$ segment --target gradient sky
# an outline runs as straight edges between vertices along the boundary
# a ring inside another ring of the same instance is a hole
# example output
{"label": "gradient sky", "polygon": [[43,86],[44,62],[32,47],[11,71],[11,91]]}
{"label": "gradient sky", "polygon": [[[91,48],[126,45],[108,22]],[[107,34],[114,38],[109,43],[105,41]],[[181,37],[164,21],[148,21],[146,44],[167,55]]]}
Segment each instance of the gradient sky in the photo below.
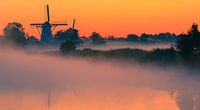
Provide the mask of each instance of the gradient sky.
{"label": "gradient sky", "polygon": [[[171,32],[179,34],[179,33],[186,32],[193,22],[200,23],[200,0],[2,0],[0,4],[1,12],[0,21],[0,33],[2,33],[2,29],[6,26],[7,23],[13,21],[17,21],[22,23],[26,29],[26,32],[32,35],[36,35],[38,38],[38,33],[36,29],[29,26],[29,23],[42,22],[44,21],[45,17],[44,5],[48,3],[51,8],[51,15],[52,21],[57,22],[62,22],[66,21],[70,24],[65,28],[69,28],[74,17],[77,19],[77,27],[80,31],[80,35],[90,35],[94,31],[100,32],[104,36],[110,35],[119,36],[125,36],[130,33],[140,34],[144,32],[148,33]],[[63,28],[57,28],[57,30],[61,29],[65,29]]]}

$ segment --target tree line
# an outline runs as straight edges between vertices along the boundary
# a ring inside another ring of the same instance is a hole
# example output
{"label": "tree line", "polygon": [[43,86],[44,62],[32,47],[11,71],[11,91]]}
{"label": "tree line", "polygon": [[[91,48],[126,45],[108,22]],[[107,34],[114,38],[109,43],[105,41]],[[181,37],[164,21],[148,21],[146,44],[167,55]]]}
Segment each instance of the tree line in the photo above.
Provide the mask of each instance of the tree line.
{"label": "tree line", "polygon": [[[186,59],[190,61],[195,58],[199,61],[200,51],[200,33],[198,28],[198,24],[194,23],[189,29],[187,33],[178,35],[173,34],[169,33],[162,33],[153,35],[151,34],[143,34],[140,36],[138,36],[134,34],[130,34],[125,38],[116,38],[112,36],[106,37],[108,38],[103,38],[99,33],[95,32],[94,32],[90,35],[92,36],[81,38],[85,40],[90,39],[92,42],[92,44],[103,44],[107,42],[105,41],[111,40],[115,41],[116,40],[122,40],[136,42],[155,42],[155,40],[164,41],[171,41],[175,42],[175,46],[174,44],[170,49],[175,53],[182,57],[184,59]],[[28,41],[36,39],[37,43],[38,42],[36,38],[25,33],[25,30],[22,24],[15,22],[11,22],[13,23],[8,23],[8,24],[3,30],[3,34],[5,34],[0,37],[0,43],[5,44],[11,44],[17,46],[22,47],[26,46]],[[63,44],[62,42],[60,46],[60,50],[62,53],[66,53],[78,51],[76,48],[77,45],[70,39],[66,39],[70,37],[70,34],[66,33],[69,31],[57,31],[55,39],[60,39],[60,40],[64,39]],[[166,51],[162,50],[163,54]],[[77,32],[75,35],[78,36]],[[159,52],[155,52],[158,53],[159,56]]]}
{"label": "tree line", "polygon": [[[175,43],[175,45],[173,45],[169,48],[161,49],[155,49],[151,51],[147,51],[140,49],[132,49],[128,48],[124,49],[119,49],[106,51],[94,50],[90,49],[76,50],[76,45],[73,44],[73,42],[69,43],[67,42],[62,45],[61,44],[60,50],[62,54],[71,54],[79,56],[88,57],[96,57],[101,56],[109,58],[124,59],[133,59],[141,63],[147,62],[147,63],[151,62],[152,63],[168,65],[175,64],[184,64],[192,66],[196,66],[199,67],[200,61],[200,33],[198,29],[198,25],[194,23],[191,27],[186,34],[181,34],[177,36]],[[73,45],[72,48],[69,49],[70,45]]]}

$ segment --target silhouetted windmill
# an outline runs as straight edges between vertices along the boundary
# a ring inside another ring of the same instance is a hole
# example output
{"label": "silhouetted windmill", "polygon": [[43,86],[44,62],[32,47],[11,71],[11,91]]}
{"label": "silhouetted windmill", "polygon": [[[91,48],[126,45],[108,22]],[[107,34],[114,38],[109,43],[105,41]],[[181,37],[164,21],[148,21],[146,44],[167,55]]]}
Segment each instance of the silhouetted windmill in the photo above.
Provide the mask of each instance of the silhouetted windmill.
{"label": "silhouetted windmill", "polygon": [[75,44],[79,45],[77,44],[81,44],[82,41],[81,40],[79,36],[79,30],[78,30],[75,28],[76,22],[75,18],[73,21],[72,27],[70,27],[70,28],[66,30],[66,32],[68,36],[69,40],[72,40]]}
{"label": "silhouetted windmill", "polygon": [[[46,5],[47,13],[47,20],[43,23],[32,23],[29,25],[34,26],[38,29],[38,30],[41,35],[41,42],[48,43],[53,42],[53,40],[52,31],[58,26],[64,26],[68,24],[62,23],[58,24],[60,23],[50,23],[50,12],[49,5]],[[39,28],[41,28],[41,33],[39,29]]]}

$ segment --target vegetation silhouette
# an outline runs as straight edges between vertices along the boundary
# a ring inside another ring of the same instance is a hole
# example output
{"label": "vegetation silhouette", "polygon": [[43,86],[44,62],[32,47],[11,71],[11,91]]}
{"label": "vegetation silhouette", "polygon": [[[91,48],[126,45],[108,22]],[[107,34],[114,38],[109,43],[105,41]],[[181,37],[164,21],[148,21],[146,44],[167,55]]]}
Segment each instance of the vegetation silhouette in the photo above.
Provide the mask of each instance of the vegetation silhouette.
{"label": "vegetation silhouette", "polygon": [[72,41],[76,44],[80,44],[81,43],[81,39],[80,41],[78,30],[73,28],[70,28],[65,31],[62,30],[57,32],[55,35],[55,39],[59,41],[64,42],[68,40],[69,42],[71,40]]}
{"label": "vegetation silhouette", "polygon": [[32,36],[31,36],[26,39],[27,45],[33,46],[34,45],[39,45],[40,43],[40,42],[36,37]]}
{"label": "vegetation silhouette", "polygon": [[72,27],[71,27],[68,29],[64,31],[63,30],[59,31],[58,30],[55,36],[55,39],[61,42],[70,41],[71,41],[77,45],[81,44],[82,42],[79,35],[79,29],[78,31],[75,27],[76,21],[74,18],[73,23]]}
{"label": "vegetation silhouette", "polygon": [[124,41],[136,43],[141,43],[145,44],[150,43],[175,43],[178,39],[179,41],[179,35],[175,35],[177,34],[167,32],[167,33],[152,34],[148,34],[144,33],[140,35],[132,34],[128,34],[127,37],[119,37],[117,38],[113,36],[108,36],[108,38],[106,38],[106,40],[111,41]]}
{"label": "vegetation silhouette", "polygon": [[[187,64],[200,67],[199,66],[200,62],[200,33],[198,29],[198,25],[194,23],[186,34],[174,35],[176,34],[166,33],[162,33],[153,35],[151,34],[145,34],[145,33],[140,36],[134,34],[130,34],[125,38],[116,38],[113,36],[109,36],[107,39],[102,37],[99,33],[95,32],[92,33],[92,35],[85,39],[90,40],[92,44],[99,45],[103,44],[110,40],[117,41],[124,41],[144,43],[165,42],[175,42],[176,44],[170,48],[164,49],[154,49],[150,51],[147,51],[139,49],[128,49],[130,48],[123,49],[119,49],[107,51],[101,51],[89,49],[77,50],[77,40],[79,43],[80,38],[78,34],[78,30],[73,28],[71,28],[65,31],[58,31],[55,38],[56,39],[61,41],[60,50],[62,54],[66,54],[70,53],[79,56],[88,56],[93,57],[100,56],[120,59],[118,58],[125,59],[133,59],[139,62],[143,63],[145,62],[150,63],[154,62],[160,64],[166,65],[167,63],[168,65],[175,64]],[[11,22],[5,27],[3,31],[4,35],[0,37],[0,42],[6,43],[10,43],[17,46],[25,46],[28,44],[40,44],[40,42],[33,36],[29,37],[26,33],[25,35],[24,27],[19,23],[15,22]]]}
{"label": "vegetation silhouette", "polygon": [[[176,44],[171,46],[170,48],[162,49],[154,49],[150,51],[146,51],[141,49],[132,49],[128,48],[122,49],[108,50],[110,51],[93,50],[88,48],[86,49],[73,51],[73,55],[87,57],[105,57],[110,59],[114,58],[115,59],[131,59],[140,63],[153,63],[161,65],[172,65],[185,64],[192,67],[199,67],[200,61],[200,33],[198,30],[198,26],[197,24],[193,24],[191,28],[189,30],[187,34],[181,34],[177,36],[175,34],[165,33],[161,33],[157,35],[152,35],[142,34],[141,37],[136,36],[138,35],[132,34],[128,35],[127,39],[125,39],[129,41],[142,42],[148,42],[155,37],[157,38],[155,39],[162,39],[163,41],[167,41],[169,40],[175,42],[176,40]],[[98,33],[94,32],[90,38],[92,39],[95,44],[99,44],[99,42],[103,41],[103,38]],[[110,40],[116,39],[113,37],[109,37]],[[160,37],[162,36],[166,36],[164,38]]]}
{"label": "vegetation silhouette", "polygon": [[139,36],[138,36],[135,34],[129,34],[127,37],[128,42],[129,41],[138,42],[140,40]]}
{"label": "vegetation silhouette", "polygon": [[92,44],[97,44],[95,45],[102,44],[106,43],[106,42],[99,33],[95,32],[94,31],[90,37],[88,37],[92,40]]}
{"label": "vegetation silhouette", "polygon": [[76,49],[76,44],[71,40],[67,40],[67,41],[61,44],[60,46],[60,50],[62,54],[74,52]]}
{"label": "vegetation silhouette", "polygon": [[9,43],[11,43],[17,46],[25,46],[26,44],[26,35],[24,30],[24,26],[23,28],[22,24],[15,22],[11,22],[13,23],[8,23],[6,27],[5,27],[3,31],[4,35],[4,40]]}
{"label": "vegetation silhouette", "polygon": [[177,41],[176,48],[177,50],[182,56],[183,57],[186,59],[190,59],[192,57],[196,57],[200,55],[200,33],[198,29],[198,25],[194,23],[190,29],[189,28],[188,34],[184,34],[180,35],[180,40]]}

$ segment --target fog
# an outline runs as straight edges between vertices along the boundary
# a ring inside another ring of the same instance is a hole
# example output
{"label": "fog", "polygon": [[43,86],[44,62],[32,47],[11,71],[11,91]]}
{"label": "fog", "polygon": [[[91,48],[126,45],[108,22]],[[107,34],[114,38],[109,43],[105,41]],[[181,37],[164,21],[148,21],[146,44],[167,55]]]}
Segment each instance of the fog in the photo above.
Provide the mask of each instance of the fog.
{"label": "fog", "polygon": [[199,110],[200,101],[200,89],[199,85],[200,81],[199,71],[195,71],[185,67],[173,67],[163,68],[150,65],[140,65],[134,62],[120,62],[107,59],[85,59],[71,56],[71,57],[52,56],[41,54],[31,54],[21,50],[11,49],[6,49],[0,48],[0,109],[3,110],[47,110],[48,96],[49,88],[51,91],[51,101],[50,110],[64,110],[68,109],[73,110],[133,110],[133,109],[144,110]]}
{"label": "fog", "polygon": [[98,45],[92,45],[89,43],[85,43],[77,48],[79,49],[90,48],[96,50],[109,50],[116,49],[129,48],[133,49],[137,48],[149,51],[150,50],[152,50],[156,48],[167,48],[172,47],[170,46],[174,43],[148,43],[150,44],[146,43],[147,44],[138,43],[123,41],[108,41],[104,44]]}
{"label": "fog", "polygon": [[[128,48],[133,49],[140,49],[148,51],[158,48],[168,48],[172,46],[174,44],[172,43],[148,43],[150,44],[146,43],[147,44],[138,43],[123,41],[108,41],[104,44],[96,45],[91,44],[91,42],[86,42],[78,46],[77,45],[77,49],[82,50],[88,48],[95,50],[101,50],[105,51],[109,50],[120,49]],[[35,45],[37,46],[35,46],[31,45],[29,46],[28,47],[28,51],[33,52],[42,52],[55,51],[59,50],[59,46],[61,45],[55,45],[46,47],[40,46]]]}

